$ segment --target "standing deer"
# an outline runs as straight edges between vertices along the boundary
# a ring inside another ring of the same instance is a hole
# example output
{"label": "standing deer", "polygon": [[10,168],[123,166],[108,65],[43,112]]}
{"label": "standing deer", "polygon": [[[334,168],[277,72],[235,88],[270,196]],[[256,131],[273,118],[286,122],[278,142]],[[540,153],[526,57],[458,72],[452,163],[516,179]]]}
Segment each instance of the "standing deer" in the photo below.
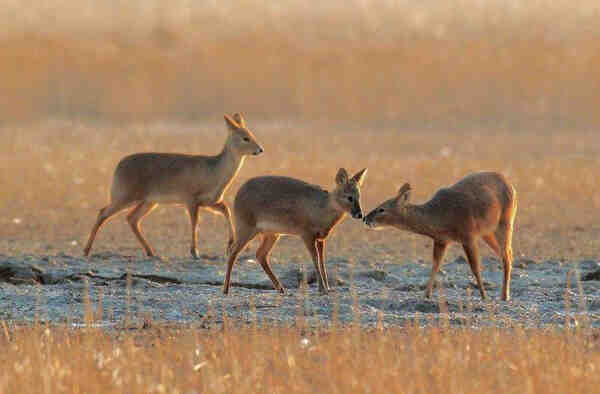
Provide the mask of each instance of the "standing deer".
{"label": "standing deer", "polygon": [[345,169],[341,168],[336,175],[336,186],[332,193],[317,186],[292,178],[276,176],[266,176],[249,179],[239,190],[234,201],[235,229],[235,240],[231,246],[223,292],[229,294],[231,272],[238,255],[252,239],[261,233],[262,241],[256,253],[257,259],[277,290],[284,294],[284,288],[270,268],[268,258],[270,252],[281,235],[296,235],[302,238],[312,258],[319,281],[319,289],[321,293],[326,293],[330,290],[324,260],[325,241],[333,228],[349,213],[355,218],[359,219],[363,217],[360,202],[360,191],[367,169],[361,170],[350,179]]}
{"label": "standing deer", "polygon": [[502,299],[508,301],[510,297],[510,278],[513,260],[511,243],[514,223],[517,210],[517,197],[515,188],[510,185],[502,174],[491,172],[481,172],[469,175],[450,187],[441,189],[427,202],[421,205],[409,204],[411,186],[407,183],[400,188],[397,196],[382,203],[368,214],[364,220],[367,226],[374,228],[389,226],[427,236],[433,239],[433,265],[430,278],[427,284],[425,296],[430,299],[436,274],[439,270],[448,244],[454,242],[461,243],[472,271],[476,279],[482,298],[486,299],[486,292],[483,285],[480,270],[480,258],[477,241],[481,237],[503,261],[504,271]]}
{"label": "standing deer", "polygon": [[139,153],[127,156],[118,163],[114,173],[109,204],[101,210],[84,249],[84,255],[88,256],[97,233],[103,223],[121,211],[133,207],[127,218],[133,232],[143,247],[148,256],[155,256],[154,251],[141,233],[140,221],[161,203],[168,204],[181,204],[186,208],[191,220],[192,233],[190,253],[194,258],[198,258],[197,237],[198,209],[203,208],[226,217],[229,225],[229,247],[233,241],[234,235],[230,209],[222,197],[239,171],[247,155],[258,155],[264,151],[252,133],[246,126],[242,115],[237,113],[230,117],[225,114],[225,122],[230,130],[221,153],[215,156],[192,155],[168,153]]}

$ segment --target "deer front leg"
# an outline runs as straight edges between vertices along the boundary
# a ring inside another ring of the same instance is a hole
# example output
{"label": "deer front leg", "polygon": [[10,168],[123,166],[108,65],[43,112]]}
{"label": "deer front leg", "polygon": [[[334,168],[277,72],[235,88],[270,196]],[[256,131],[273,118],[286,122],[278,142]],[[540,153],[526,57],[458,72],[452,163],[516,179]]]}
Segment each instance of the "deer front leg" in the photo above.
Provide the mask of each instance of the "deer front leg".
{"label": "deer front leg", "polygon": [[192,230],[191,238],[191,242],[190,253],[194,259],[198,259],[199,255],[197,247],[197,232],[198,216],[198,212],[200,204],[195,202],[191,202],[187,204],[187,208],[191,223],[191,232]]}
{"label": "deer front leg", "polygon": [[319,285],[319,289],[322,294],[327,294],[328,292],[327,286],[325,285],[323,272],[321,272],[321,266],[319,262],[319,254],[317,248],[317,244],[316,246],[317,241],[315,237],[311,235],[303,236],[303,238],[305,245],[311,256],[313,261],[318,278]]}
{"label": "deer front leg", "polygon": [[426,287],[425,298],[431,298],[433,289],[433,285],[435,282],[435,277],[439,270],[445,254],[447,247],[447,243],[439,241],[434,241],[433,256],[433,264],[431,273],[430,278]]}
{"label": "deer front leg", "polygon": [[322,273],[325,286],[327,290],[331,290],[329,286],[328,277],[325,265],[325,258],[324,254],[325,240],[323,239],[318,239],[316,242],[316,246],[318,254],[319,259],[319,263],[320,269]]}
{"label": "deer front leg", "polygon": [[226,251],[229,251],[234,241],[235,235],[235,231],[233,223],[233,218],[230,209],[225,201],[221,201],[217,203],[206,208],[216,213],[223,215],[226,219],[228,223],[229,229],[229,237]]}
{"label": "deer front leg", "polygon": [[486,299],[487,295],[484,287],[483,282],[481,275],[480,258],[479,252],[476,240],[472,239],[467,242],[463,244],[463,247],[472,271],[476,279],[480,292],[482,299]]}

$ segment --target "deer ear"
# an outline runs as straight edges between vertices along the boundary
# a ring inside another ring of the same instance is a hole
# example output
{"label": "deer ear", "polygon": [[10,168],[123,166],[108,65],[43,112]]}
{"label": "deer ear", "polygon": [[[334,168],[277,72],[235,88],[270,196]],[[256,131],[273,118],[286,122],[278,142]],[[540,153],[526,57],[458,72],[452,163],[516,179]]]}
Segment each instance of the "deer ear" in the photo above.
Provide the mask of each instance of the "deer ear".
{"label": "deer ear", "polygon": [[399,190],[398,193],[397,198],[396,198],[398,203],[402,203],[403,204],[409,201],[411,192],[411,187],[409,183],[405,183]]}
{"label": "deer ear", "polygon": [[355,182],[358,186],[362,186],[365,176],[367,172],[367,168],[364,168],[358,172],[352,177],[351,181]]}
{"label": "deer ear", "polygon": [[343,185],[348,183],[348,176],[347,172],[344,168],[340,168],[336,176],[336,183],[339,185]]}
{"label": "deer ear", "polygon": [[240,113],[235,113],[233,116],[233,118],[238,125],[242,127],[245,127],[245,120],[242,114]]}
{"label": "deer ear", "polygon": [[234,120],[226,114],[225,113],[224,118],[226,123],[229,129],[233,131],[234,130],[236,130],[240,128],[240,125]]}

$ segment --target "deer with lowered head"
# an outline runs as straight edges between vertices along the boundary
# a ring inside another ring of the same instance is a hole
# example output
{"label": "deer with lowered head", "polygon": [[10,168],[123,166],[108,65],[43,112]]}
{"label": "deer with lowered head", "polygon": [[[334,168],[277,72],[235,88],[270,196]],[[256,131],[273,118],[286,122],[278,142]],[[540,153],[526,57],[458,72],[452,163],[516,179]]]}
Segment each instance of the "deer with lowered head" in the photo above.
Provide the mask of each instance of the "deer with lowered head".
{"label": "deer with lowered head", "polygon": [[234,207],[235,239],[229,250],[229,256],[223,292],[228,295],[232,269],[238,255],[256,235],[261,235],[262,241],[256,253],[257,260],[271,280],[275,289],[284,294],[284,288],[270,268],[268,259],[270,252],[281,235],[296,235],[302,239],[312,258],[318,279],[320,293],[327,293],[330,289],[324,259],[325,241],[332,230],[349,212],[354,218],[361,219],[363,215],[360,203],[360,188],[364,180],[367,169],[363,169],[350,178],[345,169],[340,168],[336,176],[336,187],[330,192],[318,186],[293,178],[278,176],[263,176],[250,179],[240,188],[235,198]]}
{"label": "deer with lowered head", "polygon": [[495,172],[482,172],[469,175],[450,187],[440,189],[429,201],[419,205],[409,203],[411,188],[408,183],[403,185],[396,196],[384,202],[370,212],[364,219],[365,224],[371,228],[392,227],[427,236],[433,239],[433,265],[425,294],[427,298],[431,297],[436,274],[439,270],[447,248],[450,243],[456,242],[462,244],[468,262],[477,282],[482,298],[486,299],[486,292],[481,279],[480,256],[477,241],[481,237],[503,262],[504,270],[502,299],[508,301],[510,297],[510,278],[513,260],[512,249],[512,239],[514,222],[517,210],[517,196],[516,191],[503,175]]}
{"label": "deer with lowered head", "polygon": [[231,117],[225,114],[225,122],[229,130],[222,152],[214,156],[193,155],[170,153],[138,153],[127,156],[119,162],[114,172],[109,204],[100,210],[84,250],[84,255],[88,256],[98,231],[104,223],[118,213],[129,208],[133,208],[126,216],[133,232],[148,256],[155,256],[154,251],[143,235],[140,226],[141,220],[160,204],[176,204],[185,206],[191,221],[191,255],[198,259],[197,240],[197,230],[199,207],[225,216],[229,225],[229,247],[233,241],[234,233],[230,210],[223,197],[228,188],[242,166],[246,156],[262,154],[263,150],[253,134],[246,126],[243,116],[237,112]]}

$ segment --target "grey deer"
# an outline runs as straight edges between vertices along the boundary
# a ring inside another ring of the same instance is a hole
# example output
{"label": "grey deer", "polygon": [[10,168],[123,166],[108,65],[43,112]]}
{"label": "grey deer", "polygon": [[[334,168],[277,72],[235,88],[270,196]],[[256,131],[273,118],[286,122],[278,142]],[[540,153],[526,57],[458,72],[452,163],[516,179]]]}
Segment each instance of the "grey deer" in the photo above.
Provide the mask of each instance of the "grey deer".
{"label": "grey deer", "polygon": [[248,180],[238,191],[234,204],[235,240],[231,246],[223,292],[228,295],[232,269],[238,255],[254,237],[261,234],[262,241],[256,253],[257,259],[277,290],[284,294],[284,289],[279,280],[271,270],[268,259],[270,252],[281,235],[287,234],[301,237],[312,258],[318,279],[320,293],[327,293],[330,289],[326,270],[324,252],[326,239],[334,227],[349,213],[355,218],[359,219],[363,216],[360,201],[360,188],[364,180],[367,169],[363,169],[350,178],[345,169],[340,168],[336,176],[336,186],[331,192],[297,179],[278,176],[263,176]]}
{"label": "grey deer", "polygon": [[244,117],[237,112],[232,117],[224,116],[229,132],[222,151],[215,156],[194,155],[170,153],[137,153],[124,157],[118,164],[114,172],[109,204],[100,210],[84,250],[84,255],[88,256],[98,231],[106,221],[121,211],[134,207],[126,217],[133,232],[143,247],[148,256],[154,256],[155,252],[144,237],[140,226],[141,220],[160,204],[179,204],[186,208],[190,218],[192,231],[190,254],[198,259],[197,238],[198,210],[202,208],[225,216],[229,225],[229,247],[233,241],[234,233],[230,210],[223,198],[225,193],[242,166],[246,155],[259,155],[264,151],[253,134],[246,126]]}

